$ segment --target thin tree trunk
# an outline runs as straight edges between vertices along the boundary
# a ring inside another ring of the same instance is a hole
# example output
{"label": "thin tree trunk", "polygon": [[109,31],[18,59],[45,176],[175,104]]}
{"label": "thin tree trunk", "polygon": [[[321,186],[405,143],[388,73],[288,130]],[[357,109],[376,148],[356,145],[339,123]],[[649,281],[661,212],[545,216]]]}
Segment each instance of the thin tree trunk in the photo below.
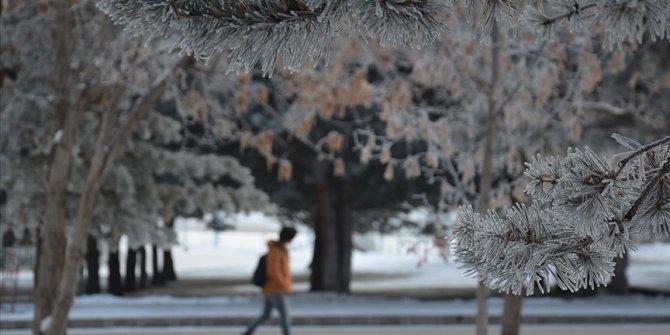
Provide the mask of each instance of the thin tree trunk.
{"label": "thin tree trunk", "polygon": [[609,293],[618,294],[625,294],[629,293],[630,289],[627,277],[626,272],[628,265],[629,257],[627,252],[621,257],[615,258],[615,263],[614,276],[611,283],[609,284],[607,289]]}
{"label": "thin tree trunk", "polygon": [[350,294],[351,268],[352,247],[353,221],[351,213],[351,186],[348,178],[338,179],[338,184],[336,188],[337,192],[337,227],[336,231],[337,235],[338,257],[338,293]]}
{"label": "thin tree trunk", "polygon": [[[103,121],[91,165],[89,169],[84,191],[80,199],[73,226],[73,233],[68,246],[63,269],[58,288],[58,293],[55,304],[60,307],[54,311],[52,320],[47,331],[47,335],[59,335],[65,333],[69,311],[72,304],[79,275],[78,269],[81,265],[84,257],[84,243],[90,227],[95,201],[95,197],[98,193],[100,184],[107,171],[121,152],[136,127],[163,93],[167,85],[167,78],[174,71],[174,67],[161,74],[144,95],[140,97],[131,110],[118,136],[114,140],[111,145],[107,146],[106,141],[111,130],[112,121],[111,117],[116,109],[116,105],[123,91],[123,86],[117,86],[112,98],[111,103],[103,117]],[[174,66],[179,67],[186,65],[189,61],[185,56]]]}
{"label": "thin tree trunk", "polygon": [[101,292],[100,280],[99,273],[99,258],[100,254],[99,252],[96,238],[91,235],[89,235],[87,239],[87,250],[86,254],[87,274],[87,278],[85,292],[87,294],[96,294]]}
{"label": "thin tree trunk", "polygon": [[80,109],[70,110],[71,46],[71,35],[68,12],[70,3],[66,0],[55,1],[55,18],[52,31],[55,51],[54,74],[54,110],[55,120],[52,133],[54,137],[48,172],[46,187],[46,197],[43,223],[40,230],[38,256],[35,277],[33,330],[33,334],[41,334],[41,321],[52,314],[57,296],[57,290],[63,265],[66,245],[65,228],[66,191],[70,173],[72,149],[80,114]]}
{"label": "thin tree trunk", "polygon": [[520,326],[521,320],[521,310],[523,299],[523,293],[520,295],[506,294],[504,299],[504,303],[503,314],[501,318],[501,335],[519,335]]}
{"label": "thin tree trunk", "polygon": [[75,295],[81,295],[85,294],[86,286],[86,280],[84,277],[84,265],[82,264],[81,268],[80,266],[79,274],[78,278],[79,278],[77,286]]}
{"label": "thin tree trunk", "polygon": [[78,269],[82,266],[87,238],[97,194],[110,158],[114,159],[119,150],[115,144],[110,151],[111,157],[107,155],[105,144],[113,126],[112,118],[119,100],[123,91],[122,87],[118,85],[110,104],[104,114],[96,144],[96,148],[89,168],[84,190],[79,200],[74,222],[72,235],[69,241],[65,256],[65,260],[60,277],[55,305],[60,307],[53,312],[53,317],[46,333],[50,335],[57,335],[65,333],[70,306],[72,305],[79,276]]}
{"label": "thin tree trunk", "polygon": [[142,245],[144,246],[139,247],[138,254],[140,258],[140,273],[139,288],[142,289],[146,289],[148,286],[148,276],[146,267],[147,265],[147,261],[146,246]]}
{"label": "thin tree trunk", "polygon": [[[37,280],[38,282],[38,270],[40,266],[40,259],[39,255],[41,254],[42,244],[40,229],[39,226],[36,230],[36,245],[35,249],[36,255],[35,263],[33,267],[33,274],[34,272],[33,281],[33,287],[37,290],[38,285]],[[33,335],[37,334],[38,328],[33,328]],[[37,302],[35,302],[35,312],[37,312]],[[32,326],[35,327],[34,323]]]}
{"label": "thin tree trunk", "polygon": [[476,335],[486,335],[488,331],[488,307],[489,289],[480,281],[478,284],[476,292],[477,304],[476,327]]}
{"label": "thin tree trunk", "polygon": [[313,224],[314,238],[314,243],[312,261],[310,265],[311,274],[310,275],[310,291],[322,291],[323,289],[322,271],[323,263],[322,259],[323,247],[323,235],[321,232],[322,228],[323,230],[319,216],[321,215],[320,211],[316,208],[315,215]]}
{"label": "thin tree trunk", "polygon": [[123,285],[121,279],[120,266],[119,253],[118,251],[114,251],[109,253],[108,260],[108,265],[109,273],[107,289],[108,293],[113,295],[120,296],[123,294]]}
{"label": "thin tree trunk", "polygon": [[136,284],[136,272],[137,258],[137,254],[136,249],[128,248],[127,252],[126,263],[125,292],[132,292],[137,289]]}
{"label": "thin tree trunk", "polygon": [[[177,277],[175,271],[174,263],[171,252],[171,249],[163,249],[163,266],[162,270],[163,278],[166,283],[168,282],[177,280]],[[173,217],[166,221],[166,228],[175,230],[174,229],[175,218]]]}
{"label": "thin tree trunk", "polygon": [[152,276],[151,285],[154,286],[161,286],[165,284],[165,281],[163,277],[162,271],[160,271],[158,256],[159,251],[157,245],[153,244],[152,247]]}
{"label": "thin tree trunk", "polygon": [[[494,20],[491,35],[491,80],[488,90],[488,104],[489,111],[483,161],[482,177],[480,183],[480,200],[479,211],[484,214],[490,206],[490,194],[492,179],[492,166],[493,144],[496,136],[497,122],[497,114],[495,91],[499,74],[499,38],[497,26]],[[476,319],[476,335],[486,335],[488,331],[488,310],[487,306],[489,291],[480,280],[478,285],[477,294],[477,303],[478,309]]]}

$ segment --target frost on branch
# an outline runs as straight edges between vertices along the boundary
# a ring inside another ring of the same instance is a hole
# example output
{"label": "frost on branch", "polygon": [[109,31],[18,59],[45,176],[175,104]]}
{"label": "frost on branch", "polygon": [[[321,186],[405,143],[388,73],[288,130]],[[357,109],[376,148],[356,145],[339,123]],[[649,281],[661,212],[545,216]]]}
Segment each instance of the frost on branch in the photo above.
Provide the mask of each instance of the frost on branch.
{"label": "frost on branch", "polygon": [[458,225],[455,229],[456,255],[469,274],[481,276],[486,286],[520,295],[524,287],[530,295],[537,288],[541,292],[549,291],[549,279],[554,278],[561,289],[573,291],[607,284],[613,275],[614,267],[613,259],[635,248],[631,235],[651,232],[657,235],[669,235],[670,228],[670,136],[644,146],[618,135],[613,135],[615,139],[630,150],[617,164],[611,165],[589,149],[582,150],[569,150],[566,157],[534,158],[527,166],[526,175],[531,179],[525,191],[535,199],[535,203],[529,206],[519,204],[504,211],[504,216],[492,211],[483,216],[476,214],[470,206],[460,208]]}
{"label": "frost on branch", "polygon": [[565,23],[569,25],[570,30],[583,29],[589,21],[601,24],[604,36],[604,43],[610,50],[616,46],[621,47],[622,43],[631,40],[635,40],[640,43],[646,31],[652,40],[659,38],[670,38],[668,33],[670,17],[670,6],[666,0],[593,0],[589,1],[581,0],[550,0],[541,8],[536,6],[527,11],[527,19],[543,33],[552,36],[558,25]]}
{"label": "frost on branch", "polygon": [[434,0],[411,1],[403,0],[350,0],[319,1],[281,0],[246,0],[228,1],[206,0],[101,0],[98,7],[113,19],[114,23],[125,25],[129,31],[151,38],[174,35],[178,38],[174,47],[203,60],[221,51],[229,51],[229,72],[248,72],[255,64],[260,63],[263,73],[271,74],[278,62],[291,71],[296,71],[308,60],[318,59],[327,48],[330,40],[344,28],[357,29],[375,38],[379,37],[383,44],[421,46],[431,42],[444,30],[441,14],[445,6]]}
{"label": "frost on branch", "polygon": [[435,41],[446,28],[444,24],[446,20],[447,7],[444,1],[422,1],[418,0],[382,1],[350,1],[357,19],[371,37],[378,38],[381,46],[405,46],[422,47]]}
{"label": "frost on branch", "polygon": [[341,32],[357,34],[377,39],[382,46],[399,46],[422,47],[435,41],[446,29],[449,13],[455,18],[464,15],[460,3],[464,5],[471,23],[480,33],[480,38],[487,39],[494,22],[498,22],[504,30],[516,30],[521,23],[528,22],[544,33],[551,35],[561,23],[567,22],[572,30],[600,31],[607,46],[612,47],[633,38],[639,42],[647,30],[652,39],[667,37],[670,8],[665,0],[609,0],[595,1],[573,0],[530,1],[522,0],[451,0],[210,0],[100,0],[98,7],[113,19],[114,23],[125,25],[129,31],[149,38],[170,36],[175,39],[175,48],[203,59],[224,51],[229,52],[229,72],[248,72],[256,63],[260,64],[264,74],[271,74],[277,64],[295,72],[308,60],[318,60],[322,54],[327,57],[330,41]]}
{"label": "frost on branch", "polygon": [[174,46],[197,58],[205,59],[224,50],[229,50],[230,61],[228,70],[234,72],[247,71],[259,61],[264,73],[271,73],[279,57],[288,69],[297,70],[308,58],[318,56],[324,48],[327,38],[333,33],[330,21],[320,18],[328,9],[324,7],[312,10],[298,1],[217,1],[151,0],[145,1],[123,0],[111,0],[99,2],[100,9],[111,17],[115,23],[126,25],[128,30],[138,34],[143,34],[150,38],[175,34],[178,38]]}

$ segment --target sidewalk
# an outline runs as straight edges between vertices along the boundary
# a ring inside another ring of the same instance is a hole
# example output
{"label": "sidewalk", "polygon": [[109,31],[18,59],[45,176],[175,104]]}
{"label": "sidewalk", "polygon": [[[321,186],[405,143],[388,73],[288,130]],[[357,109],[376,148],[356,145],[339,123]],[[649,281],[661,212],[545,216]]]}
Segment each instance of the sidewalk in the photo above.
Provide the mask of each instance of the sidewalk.
{"label": "sidewalk", "polygon": [[[259,296],[237,296],[202,298],[178,298],[166,296],[120,298],[104,295],[77,298],[70,315],[70,327],[82,328],[89,327],[103,328],[110,327],[240,326],[246,324],[260,313],[262,301]],[[290,298],[290,311],[294,325],[364,325],[473,324],[476,312],[476,301],[470,300],[423,301],[414,299],[380,298],[301,293]],[[614,323],[639,324],[643,323],[670,324],[670,297],[653,297],[637,295],[624,297],[600,296],[591,298],[571,299],[536,297],[525,299],[523,307],[523,324],[575,324]],[[0,329],[29,329],[32,316],[32,304],[18,304],[16,313],[0,312]],[[502,298],[493,297],[489,304],[492,324],[498,323],[502,308]]]}

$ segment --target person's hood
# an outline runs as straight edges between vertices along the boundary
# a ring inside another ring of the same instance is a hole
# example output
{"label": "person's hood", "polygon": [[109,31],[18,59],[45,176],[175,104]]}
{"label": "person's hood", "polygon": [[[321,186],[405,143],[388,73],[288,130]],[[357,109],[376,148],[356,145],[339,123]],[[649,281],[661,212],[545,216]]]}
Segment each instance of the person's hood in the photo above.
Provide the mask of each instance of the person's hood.
{"label": "person's hood", "polygon": [[267,243],[268,248],[270,249],[274,248],[285,249],[278,241],[272,240],[268,240]]}

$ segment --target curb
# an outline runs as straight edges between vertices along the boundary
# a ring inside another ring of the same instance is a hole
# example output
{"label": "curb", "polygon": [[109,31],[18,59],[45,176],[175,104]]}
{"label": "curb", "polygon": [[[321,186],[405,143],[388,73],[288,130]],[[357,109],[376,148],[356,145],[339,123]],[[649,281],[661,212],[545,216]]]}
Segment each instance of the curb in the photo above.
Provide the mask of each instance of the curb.
{"label": "curb", "polygon": [[[365,317],[351,316],[293,316],[292,325],[303,326],[384,325],[471,325],[475,323],[475,315],[451,315],[447,316],[429,315],[415,316],[395,315]],[[177,327],[200,326],[244,326],[254,319],[250,317],[191,317],[187,318],[144,318],[76,319],[68,321],[68,328],[102,328],[125,327]],[[522,324],[670,324],[670,314],[668,315],[636,316],[626,315],[527,315],[522,317]],[[31,329],[31,320],[17,320],[15,321],[0,321],[0,329],[4,330],[15,329]],[[491,316],[489,320],[491,324],[500,324],[500,316]],[[277,319],[270,319],[267,324],[278,325]]]}

